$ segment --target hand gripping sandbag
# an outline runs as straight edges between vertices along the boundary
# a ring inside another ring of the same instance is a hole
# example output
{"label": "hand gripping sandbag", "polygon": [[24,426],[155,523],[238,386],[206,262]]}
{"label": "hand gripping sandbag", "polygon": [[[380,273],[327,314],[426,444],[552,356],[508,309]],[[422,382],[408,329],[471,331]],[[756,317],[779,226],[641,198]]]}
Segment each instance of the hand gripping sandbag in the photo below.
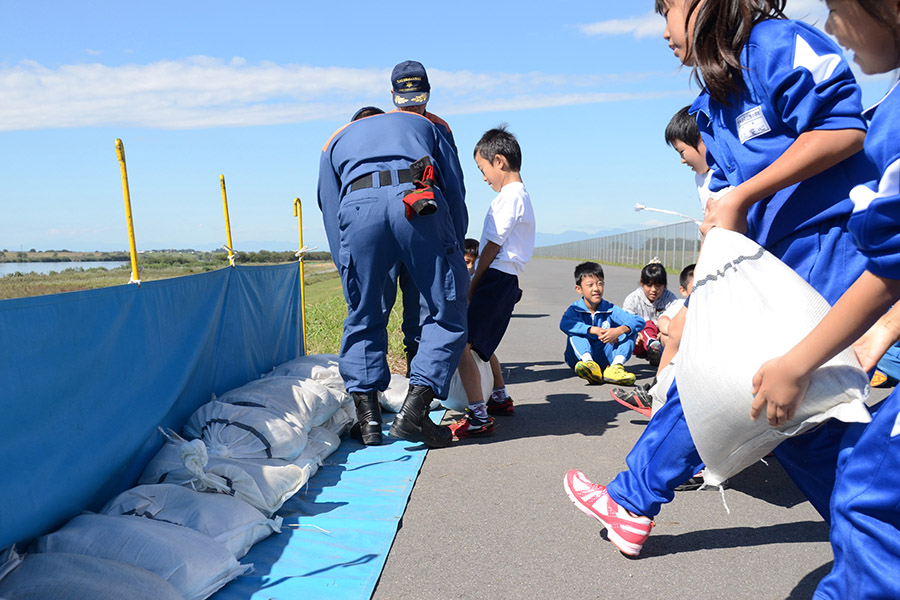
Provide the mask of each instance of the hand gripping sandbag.
{"label": "hand gripping sandbag", "polygon": [[94,514],[83,514],[74,518],[56,532],[38,538],[33,545],[36,553],[71,553],[124,562],[159,575],[177,589],[186,600],[203,600],[236,577],[248,571],[251,566],[239,564],[231,552],[210,537],[188,528],[138,517]]}
{"label": "hand gripping sandbag", "polygon": [[792,420],[780,428],[769,427],[764,413],[756,422],[750,419],[752,378],[763,362],[785,354],[810,332],[829,310],[829,305],[813,288],[791,269],[750,239],[735,232],[714,228],[706,237],[695,271],[689,308],[676,363],[676,379],[686,419],[695,445],[706,466],[706,483],[716,485],[762,458],[787,438],[803,433],[830,418],[865,423],[872,420],[863,402],[868,394],[868,378],[850,349],[846,349],[813,373],[809,389]]}
{"label": "hand gripping sandbag", "polygon": [[55,552],[40,554],[28,554],[20,565],[6,577],[0,577],[0,599],[9,600],[183,600],[183,596],[168,582],[157,574],[123,562],[77,554]]}
{"label": "hand gripping sandbag", "polygon": [[183,434],[188,439],[202,439],[206,444],[209,455],[227,458],[278,458],[289,460],[297,456],[307,443],[307,434],[305,429],[265,407],[247,406],[211,401],[197,409],[184,426]]}
{"label": "hand gripping sandbag", "polygon": [[226,494],[201,492],[173,484],[139,485],[123,492],[108,502],[100,512],[109,515],[132,515],[175,524],[203,533],[227,547],[237,559],[243,558],[254,544],[274,533],[280,532],[282,517],[268,519],[257,509],[237,498]]}

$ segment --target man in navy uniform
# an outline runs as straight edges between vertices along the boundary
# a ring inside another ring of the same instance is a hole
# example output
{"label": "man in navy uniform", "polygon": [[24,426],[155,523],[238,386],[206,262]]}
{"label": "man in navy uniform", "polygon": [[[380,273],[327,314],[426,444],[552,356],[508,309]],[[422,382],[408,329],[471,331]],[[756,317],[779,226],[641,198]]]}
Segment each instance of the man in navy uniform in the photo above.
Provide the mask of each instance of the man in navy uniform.
{"label": "man in navy uniform", "polygon": [[[411,362],[417,352],[422,328],[429,314],[429,310],[426,299],[420,295],[408,270],[401,261],[390,270],[385,290],[384,309],[387,319],[396,301],[398,283],[402,293],[402,316],[401,327],[407,364],[407,377],[410,373]],[[449,126],[444,120],[425,109],[430,96],[431,88],[425,68],[419,61],[405,61],[395,65],[391,75],[391,90],[392,100],[397,109],[403,111],[415,112],[424,116],[437,126],[456,150],[455,142]]]}
{"label": "man in navy uniform", "polygon": [[[324,146],[320,163],[318,198],[332,255],[339,270],[348,307],[341,346],[340,369],[346,388],[354,398],[364,443],[374,445],[382,443],[381,416],[376,392],[385,390],[391,377],[386,359],[387,345],[386,320],[382,306],[389,269],[401,261],[407,268],[428,307],[417,354],[411,363],[410,386],[406,399],[391,428],[391,435],[435,447],[448,446],[453,438],[448,427],[433,424],[427,414],[433,397],[445,397],[466,340],[466,312],[468,280],[462,249],[468,223],[461,169],[454,145],[428,118],[415,112],[401,110],[362,118],[340,128]],[[423,197],[428,208],[417,214],[409,198]],[[424,173],[419,169],[424,161],[431,164]]]}

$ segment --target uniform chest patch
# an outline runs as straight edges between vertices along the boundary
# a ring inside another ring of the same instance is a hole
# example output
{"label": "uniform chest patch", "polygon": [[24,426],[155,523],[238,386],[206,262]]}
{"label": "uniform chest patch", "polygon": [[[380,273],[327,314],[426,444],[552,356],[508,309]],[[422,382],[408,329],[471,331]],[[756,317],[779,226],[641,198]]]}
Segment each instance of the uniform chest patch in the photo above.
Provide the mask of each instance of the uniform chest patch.
{"label": "uniform chest patch", "polygon": [[770,132],[771,128],[767,122],[760,106],[758,106],[743,113],[737,117],[736,122],[739,139],[742,144],[749,140],[764,134]]}

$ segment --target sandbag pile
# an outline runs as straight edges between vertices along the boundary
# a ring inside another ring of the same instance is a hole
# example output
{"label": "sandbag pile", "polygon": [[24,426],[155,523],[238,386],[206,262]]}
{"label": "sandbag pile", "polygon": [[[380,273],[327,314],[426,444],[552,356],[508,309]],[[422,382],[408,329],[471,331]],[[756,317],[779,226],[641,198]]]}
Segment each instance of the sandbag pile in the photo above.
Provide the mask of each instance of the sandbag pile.
{"label": "sandbag pile", "polygon": [[321,355],[301,358],[281,365],[265,376],[226,393],[195,410],[180,434],[165,431],[166,442],[145,468],[136,486],[111,499],[98,514],[82,513],[56,531],[36,539],[23,559],[13,547],[0,552],[0,598],[11,600],[30,598],[78,600],[183,598],[189,600],[206,599],[234,578],[253,569],[238,562],[256,543],[281,529],[282,518],[275,514],[287,500],[300,490],[340,444],[340,436],[355,422],[355,411],[337,369],[337,356]]}

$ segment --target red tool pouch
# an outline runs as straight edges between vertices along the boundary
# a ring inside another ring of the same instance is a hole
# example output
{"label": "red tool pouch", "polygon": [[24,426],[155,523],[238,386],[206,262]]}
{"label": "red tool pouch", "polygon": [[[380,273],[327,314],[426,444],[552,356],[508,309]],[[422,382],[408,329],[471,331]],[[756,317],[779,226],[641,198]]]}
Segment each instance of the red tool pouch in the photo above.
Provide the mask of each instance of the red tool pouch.
{"label": "red tool pouch", "polygon": [[[415,189],[411,190],[404,195],[403,200],[405,206],[407,219],[412,219],[415,214],[425,216],[436,212],[437,208],[434,195],[434,187],[435,177],[434,168],[430,163],[430,159],[426,157],[409,166],[414,175]],[[418,174],[421,169],[421,175]]]}

